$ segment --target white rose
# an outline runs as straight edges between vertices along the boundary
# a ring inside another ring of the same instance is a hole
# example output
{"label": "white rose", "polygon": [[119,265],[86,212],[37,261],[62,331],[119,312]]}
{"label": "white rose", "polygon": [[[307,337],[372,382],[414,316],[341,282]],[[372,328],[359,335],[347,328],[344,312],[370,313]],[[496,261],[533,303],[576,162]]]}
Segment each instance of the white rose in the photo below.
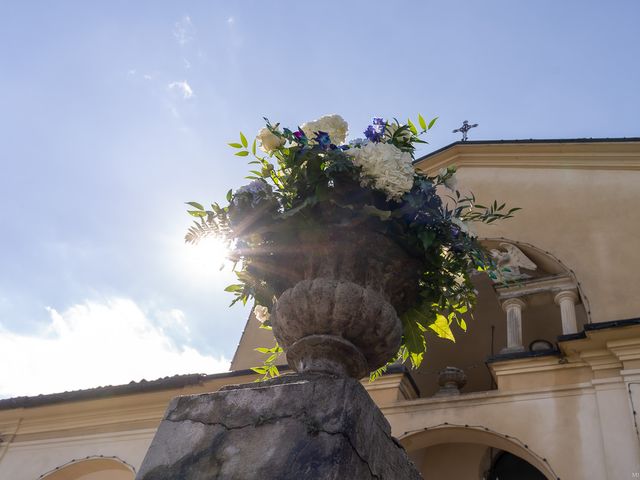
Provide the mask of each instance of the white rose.
{"label": "white rose", "polygon": [[260,305],[256,305],[254,308],[254,315],[256,318],[260,323],[264,323],[269,320],[270,316],[270,314],[268,308],[264,306]]}
{"label": "white rose", "polygon": [[389,199],[398,199],[412,188],[415,173],[412,163],[412,158],[410,154],[399,149],[391,144],[371,142],[360,148],[349,149],[345,153],[351,156],[355,165],[362,167],[362,184],[371,186],[386,193]]}
{"label": "white rose", "polygon": [[257,138],[260,143],[260,147],[263,151],[267,153],[271,153],[278,148],[285,144],[286,140],[273,134],[267,127],[263,127],[258,133]]}
{"label": "white rose", "polygon": [[444,181],[444,185],[451,191],[455,191],[458,183],[457,179],[454,173],[451,176]]}
{"label": "white rose", "polygon": [[314,141],[314,138],[317,132],[321,131],[327,133],[332,143],[339,146],[345,142],[348,130],[348,123],[339,115],[335,114],[333,115],[326,115],[316,120],[305,123],[300,127],[305,133],[307,137],[310,141]]}

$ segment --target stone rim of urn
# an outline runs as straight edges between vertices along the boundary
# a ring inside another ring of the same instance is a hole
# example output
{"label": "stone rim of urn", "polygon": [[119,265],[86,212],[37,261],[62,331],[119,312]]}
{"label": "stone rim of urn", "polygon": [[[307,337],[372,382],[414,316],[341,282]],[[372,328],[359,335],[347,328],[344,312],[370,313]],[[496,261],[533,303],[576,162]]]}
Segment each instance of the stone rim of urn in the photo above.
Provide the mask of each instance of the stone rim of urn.
{"label": "stone rim of urn", "polygon": [[438,372],[438,383],[441,387],[435,396],[460,395],[460,390],[466,385],[467,377],[464,371],[456,367],[448,366]]}
{"label": "stone rim of urn", "polygon": [[332,226],[324,237],[307,239],[296,258],[299,263],[300,278],[293,279],[292,286],[284,291],[276,300],[271,320],[274,336],[286,353],[289,365],[295,372],[317,372],[360,379],[386,364],[397,352],[401,343],[403,330],[399,316],[416,302],[421,263],[385,235],[362,228]]}

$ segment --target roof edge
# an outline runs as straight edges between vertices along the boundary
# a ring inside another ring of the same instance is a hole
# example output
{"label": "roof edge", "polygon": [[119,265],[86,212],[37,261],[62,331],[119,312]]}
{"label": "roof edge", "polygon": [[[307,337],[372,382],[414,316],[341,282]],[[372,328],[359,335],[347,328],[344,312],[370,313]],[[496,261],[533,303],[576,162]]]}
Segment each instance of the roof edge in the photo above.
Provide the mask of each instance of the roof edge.
{"label": "roof edge", "polygon": [[456,146],[467,145],[484,145],[535,144],[588,143],[619,143],[640,142],[640,137],[615,137],[609,138],[603,137],[601,138],[574,138],[564,139],[560,138],[552,139],[523,139],[501,140],[479,140],[457,141],[449,144],[434,151],[424,155],[413,161],[413,165],[426,160]]}

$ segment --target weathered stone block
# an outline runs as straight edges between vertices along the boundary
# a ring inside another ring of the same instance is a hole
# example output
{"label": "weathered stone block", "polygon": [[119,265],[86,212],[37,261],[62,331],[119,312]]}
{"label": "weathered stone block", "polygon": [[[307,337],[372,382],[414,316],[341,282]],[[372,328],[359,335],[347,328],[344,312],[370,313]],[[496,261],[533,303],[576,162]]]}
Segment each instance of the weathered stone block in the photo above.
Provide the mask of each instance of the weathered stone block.
{"label": "weathered stone block", "polygon": [[170,404],[136,478],[140,480],[245,480],[286,479],[412,480],[421,478],[402,447],[391,437],[389,424],[360,383],[355,379],[312,374],[285,375],[270,382],[231,386],[215,393],[190,396],[176,397]]}

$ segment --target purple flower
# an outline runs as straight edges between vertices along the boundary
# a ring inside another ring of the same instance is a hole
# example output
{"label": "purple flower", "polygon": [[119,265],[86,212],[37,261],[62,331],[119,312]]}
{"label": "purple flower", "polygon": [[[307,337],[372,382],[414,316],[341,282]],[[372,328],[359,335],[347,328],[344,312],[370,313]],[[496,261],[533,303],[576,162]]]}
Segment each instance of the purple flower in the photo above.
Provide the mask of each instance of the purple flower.
{"label": "purple flower", "polygon": [[386,124],[385,120],[381,117],[373,117],[371,126],[370,124],[364,132],[365,137],[369,140],[376,143],[380,142],[384,134]]}
{"label": "purple flower", "polygon": [[366,138],[370,141],[376,143],[380,142],[381,138],[382,138],[382,134],[379,129],[378,129],[373,125],[369,125],[365,131],[363,132]]}
{"label": "purple flower", "polygon": [[307,136],[305,134],[301,129],[296,130],[298,131],[293,132],[294,137],[299,140]]}

